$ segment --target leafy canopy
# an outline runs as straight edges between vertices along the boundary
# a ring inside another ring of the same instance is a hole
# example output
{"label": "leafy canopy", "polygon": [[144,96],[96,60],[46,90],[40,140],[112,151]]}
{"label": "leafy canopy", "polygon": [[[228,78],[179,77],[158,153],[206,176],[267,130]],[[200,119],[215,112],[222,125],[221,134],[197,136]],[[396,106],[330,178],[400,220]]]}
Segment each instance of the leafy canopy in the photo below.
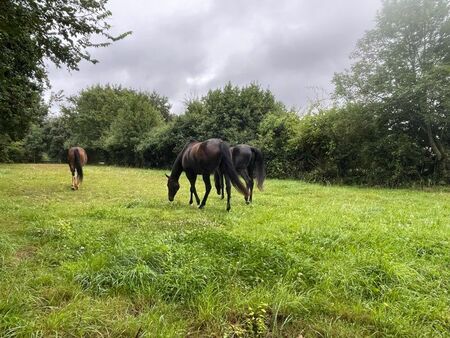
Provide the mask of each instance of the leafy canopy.
{"label": "leafy canopy", "polygon": [[[0,124],[0,134],[3,138],[18,139],[24,136],[31,122],[36,121],[40,116],[38,107],[40,100],[40,95],[47,82],[46,61],[49,60],[59,67],[65,65],[71,70],[77,70],[80,61],[85,60],[93,63],[98,62],[90,55],[88,48],[93,47],[108,46],[111,42],[125,37],[130,31],[115,37],[109,34],[110,26],[107,21],[112,13],[105,7],[108,0],[5,0],[0,2],[0,114],[2,118]],[[94,43],[92,39],[103,38],[102,42]]]}
{"label": "leafy canopy", "polygon": [[336,96],[346,102],[356,102],[367,106],[375,104],[379,107],[377,114],[381,126],[389,135],[404,135],[415,142],[426,151],[424,155],[432,158],[443,172],[448,164],[450,109],[450,4],[448,0],[388,0],[383,2],[383,7],[376,19],[376,27],[367,33],[359,42],[353,56],[354,63],[349,71],[335,75]]}

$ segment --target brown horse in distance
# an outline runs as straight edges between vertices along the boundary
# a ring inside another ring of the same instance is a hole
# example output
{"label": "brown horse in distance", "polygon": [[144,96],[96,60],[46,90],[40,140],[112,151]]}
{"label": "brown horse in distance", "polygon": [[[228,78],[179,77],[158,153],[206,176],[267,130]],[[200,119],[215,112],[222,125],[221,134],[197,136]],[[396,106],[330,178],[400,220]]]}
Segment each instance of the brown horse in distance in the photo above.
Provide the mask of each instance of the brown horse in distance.
{"label": "brown horse in distance", "polygon": [[[243,183],[240,181],[237,173],[233,166],[230,149],[227,143],[219,139],[210,139],[203,142],[193,141],[189,142],[178,155],[173,165],[170,176],[166,175],[168,179],[168,195],[169,201],[173,201],[176,194],[180,186],[178,182],[181,174],[184,171],[190,183],[190,199],[189,204],[193,204],[193,195],[200,209],[204,207],[211,189],[210,175],[219,169],[225,180],[227,196],[227,211],[231,209],[230,201],[231,197],[231,184],[241,193],[247,198],[247,190]],[[205,194],[201,203],[196,191],[195,184],[197,175],[202,175],[206,189]]]}
{"label": "brown horse in distance", "polygon": [[80,147],[71,147],[68,152],[68,159],[70,170],[72,174],[72,190],[78,190],[79,187],[83,179],[83,171],[82,167],[87,163],[87,155],[84,149]]}

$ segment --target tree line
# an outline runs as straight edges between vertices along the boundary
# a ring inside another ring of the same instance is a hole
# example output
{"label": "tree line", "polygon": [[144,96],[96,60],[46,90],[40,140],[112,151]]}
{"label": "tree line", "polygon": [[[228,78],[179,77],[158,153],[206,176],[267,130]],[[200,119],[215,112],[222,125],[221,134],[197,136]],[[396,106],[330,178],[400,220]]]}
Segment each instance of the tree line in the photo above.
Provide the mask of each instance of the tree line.
{"label": "tree line", "polygon": [[[359,41],[353,54],[351,68],[334,76],[335,91],[333,108],[320,108],[319,112],[301,115],[289,109],[269,91],[256,84],[238,87],[230,83],[221,88],[211,90],[202,97],[187,102],[182,115],[171,115],[168,98],[155,92],[144,92],[113,85],[91,87],[68,99],[57,116],[48,116],[48,108],[37,98],[32,105],[33,117],[19,133],[2,130],[0,137],[0,160],[16,162],[50,160],[64,162],[67,148],[73,144],[84,147],[92,161],[131,166],[161,168],[170,167],[178,151],[191,139],[203,140],[215,137],[221,138],[232,144],[245,143],[259,147],[264,153],[269,177],[298,178],[318,182],[335,182],[391,186],[444,183],[450,183],[450,161],[448,152],[450,145],[450,4],[444,0],[403,0],[399,1],[385,1],[376,19],[376,25]],[[6,107],[13,112],[15,106],[11,103]],[[14,124],[10,123],[7,128],[14,131]]]}

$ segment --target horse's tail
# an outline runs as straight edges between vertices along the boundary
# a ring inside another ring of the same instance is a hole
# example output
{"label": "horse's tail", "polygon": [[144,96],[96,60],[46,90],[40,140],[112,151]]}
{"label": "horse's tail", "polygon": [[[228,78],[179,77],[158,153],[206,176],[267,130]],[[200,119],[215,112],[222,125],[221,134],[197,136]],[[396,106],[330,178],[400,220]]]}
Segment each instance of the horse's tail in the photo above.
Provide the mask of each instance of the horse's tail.
{"label": "horse's tail", "polygon": [[258,148],[252,147],[251,146],[251,150],[254,156],[256,173],[257,186],[259,190],[263,190],[263,184],[266,174],[265,170],[263,157],[262,153]]}
{"label": "horse's tail", "polygon": [[247,188],[245,186],[240,180],[236,171],[233,165],[230,148],[225,142],[222,142],[220,146],[221,150],[222,157],[221,168],[222,174],[225,174],[229,176],[231,182],[235,188],[247,198],[248,194]]}
{"label": "horse's tail", "polygon": [[77,172],[77,174],[80,184],[83,180],[83,172],[80,155],[79,150],[80,149],[76,148],[74,150],[74,166]]}

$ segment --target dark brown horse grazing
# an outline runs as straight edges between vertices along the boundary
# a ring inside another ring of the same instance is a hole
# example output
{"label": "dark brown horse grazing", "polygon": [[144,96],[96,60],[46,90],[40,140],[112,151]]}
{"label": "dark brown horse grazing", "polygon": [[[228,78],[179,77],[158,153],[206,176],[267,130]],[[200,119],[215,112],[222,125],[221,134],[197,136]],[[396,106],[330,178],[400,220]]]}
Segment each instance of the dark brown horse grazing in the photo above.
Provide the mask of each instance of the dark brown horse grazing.
{"label": "dark brown horse grazing", "polygon": [[[195,198],[200,209],[204,207],[211,189],[210,175],[219,169],[225,178],[227,197],[227,212],[231,209],[230,201],[231,197],[231,182],[236,189],[247,197],[247,190],[239,179],[238,175],[233,166],[230,150],[228,144],[219,139],[210,139],[203,142],[193,141],[189,142],[178,155],[173,165],[170,177],[166,175],[168,179],[168,195],[169,201],[173,201],[176,194],[180,187],[179,182],[180,175],[184,171],[190,183],[190,199],[189,204],[193,204],[193,195]],[[206,189],[205,194],[201,203],[196,191],[195,184],[197,176],[202,174]]]}
{"label": "dark brown horse grazing", "polygon": [[[82,167],[87,163],[87,155],[84,149],[80,147],[71,147],[68,152],[68,159],[70,170],[72,174],[72,190],[78,190],[79,187],[83,179],[83,171]],[[75,174],[76,171],[76,176]]]}
{"label": "dark brown horse grazing", "polygon": [[[245,144],[241,144],[230,148],[232,155],[233,164],[235,169],[238,173],[245,180],[248,192],[248,197],[246,197],[246,202],[251,204],[252,199],[254,183],[253,179],[256,178],[257,182],[257,186],[259,190],[263,190],[263,184],[265,177],[265,171],[263,157],[261,151],[257,148]],[[214,174],[216,192],[224,198],[223,185],[223,177],[219,169]]]}

